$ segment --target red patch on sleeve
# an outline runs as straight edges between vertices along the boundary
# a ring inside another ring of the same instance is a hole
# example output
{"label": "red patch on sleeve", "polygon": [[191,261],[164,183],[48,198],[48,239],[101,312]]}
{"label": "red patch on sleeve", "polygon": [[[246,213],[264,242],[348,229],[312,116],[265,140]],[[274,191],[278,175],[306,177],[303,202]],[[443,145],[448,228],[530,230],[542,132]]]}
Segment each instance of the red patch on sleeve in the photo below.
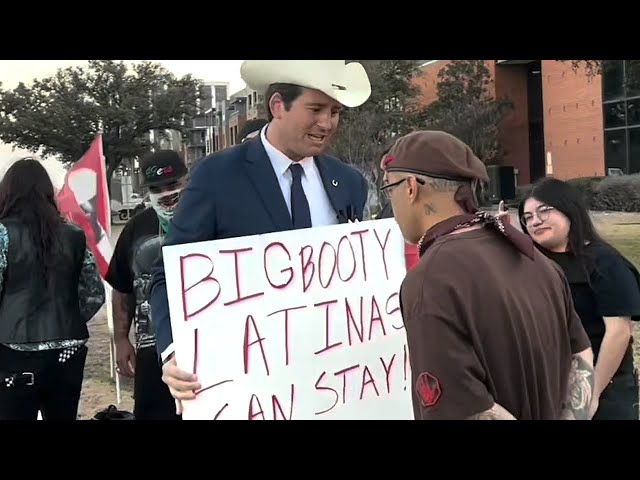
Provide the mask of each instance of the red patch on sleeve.
{"label": "red patch on sleeve", "polygon": [[421,403],[424,408],[427,408],[435,406],[441,397],[441,388],[438,378],[427,372],[425,372],[420,374],[416,382],[416,392]]}

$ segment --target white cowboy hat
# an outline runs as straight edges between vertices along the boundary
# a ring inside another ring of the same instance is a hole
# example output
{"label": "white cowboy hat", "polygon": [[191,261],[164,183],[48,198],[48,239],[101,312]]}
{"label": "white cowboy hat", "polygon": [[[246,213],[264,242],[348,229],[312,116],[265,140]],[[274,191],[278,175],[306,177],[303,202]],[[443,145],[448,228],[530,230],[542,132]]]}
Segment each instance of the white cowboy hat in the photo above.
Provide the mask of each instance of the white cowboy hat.
{"label": "white cowboy hat", "polygon": [[356,107],[364,103],[369,97],[371,93],[371,87],[368,76],[364,68],[360,63],[354,62],[347,63],[343,60],[245,60],[241,67],[241,77],[250,88],[263,92],[273,83],[289,83],[312,89],[319,90],[347,107]]}

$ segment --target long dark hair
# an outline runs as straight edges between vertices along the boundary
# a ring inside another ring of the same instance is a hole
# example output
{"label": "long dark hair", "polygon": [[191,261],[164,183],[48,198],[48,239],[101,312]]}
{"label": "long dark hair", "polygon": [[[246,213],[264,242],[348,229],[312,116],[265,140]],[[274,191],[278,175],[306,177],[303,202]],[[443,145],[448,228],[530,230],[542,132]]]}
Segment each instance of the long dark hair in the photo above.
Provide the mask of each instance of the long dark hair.
{"label": "long dark hair", "polygon": [[[602,238],[598,233],[592,221],[581,193],[574,187],[568,183],[555,178],[544,178],[534,185],[532,189],[518,207],[518,215],[524,233],[529,234],[528,230],[522,223],[525,202],[530,198],[534,198],[543,203],[550,206],[563,213],[570,220],[570,227],[568,237],[568,248],[570,253],[576,257],[588,271],[593,267],[592,259],[587,253],[587,243],[604,245],[618,253],[616,249]],[[546,253],[544,248],[536,244],[542,252]]]}
{"label": "long dark hair", "polygon": [[46,275],[59,262],[62,251],[59,233],[59,228],[64,221],[61,216],[55,200],[53,184],[47,172],[39,160],[28,157],[17,161],[8,169],[0,183],[0,221],[10,217],[15,219],[26,227],[31,238],[34,250],[33,254],[43,267]]}

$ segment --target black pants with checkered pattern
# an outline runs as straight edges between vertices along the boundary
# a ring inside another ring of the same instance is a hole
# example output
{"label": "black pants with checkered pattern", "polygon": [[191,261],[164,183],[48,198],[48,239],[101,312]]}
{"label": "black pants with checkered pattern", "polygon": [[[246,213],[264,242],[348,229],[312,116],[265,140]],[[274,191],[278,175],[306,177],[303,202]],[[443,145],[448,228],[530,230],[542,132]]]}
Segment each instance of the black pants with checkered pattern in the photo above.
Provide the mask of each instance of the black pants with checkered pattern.
{"label": "black pants with checkered pattern", "polygon": [[[0,344],[0,420],[36,420],[40,410],[44,420],[75,420],[77,416],[87,353],[87,346],[81,347],[63,362],[60,361],[61,350],[55,350],[32,352],[16,351]],[[2,380],[16,374],[21,375],[26,372],[33,373],[33,385],[25,385],[20,383],[10,386]]]}

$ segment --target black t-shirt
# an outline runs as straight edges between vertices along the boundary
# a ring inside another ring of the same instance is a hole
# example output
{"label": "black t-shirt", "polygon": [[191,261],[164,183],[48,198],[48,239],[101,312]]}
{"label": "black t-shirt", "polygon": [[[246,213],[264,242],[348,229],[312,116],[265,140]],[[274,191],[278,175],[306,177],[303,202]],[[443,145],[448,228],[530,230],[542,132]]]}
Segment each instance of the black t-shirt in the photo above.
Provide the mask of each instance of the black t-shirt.
{"label": "black t-shirt", "polygon": [[[592,243],[587,248],[587,253],[593,262],[584,271],[570,254],[549,253],[549,257],[561,266],[570,284],[575,308],[591,341],[596,361],[605,332],[604,317],[630,317],[635,321],[640,321],[640,277],[635,267],[627,260],[607,245]],[[631,342],[619,371],[634,369]]]}
{"label": "black t-shirt", "polygon": [[152,208],[148,208],[132,218],[126,225],[117,242],[106,279],[114,289],[124,294],[132,294],[134,314],[133,319],[135,331],[136,347],[141,348],[155,346],[155,337],[151,322],[151,313],[148,288],[151,278],[151,268],[161,251],[163,236],[156,212]]}

